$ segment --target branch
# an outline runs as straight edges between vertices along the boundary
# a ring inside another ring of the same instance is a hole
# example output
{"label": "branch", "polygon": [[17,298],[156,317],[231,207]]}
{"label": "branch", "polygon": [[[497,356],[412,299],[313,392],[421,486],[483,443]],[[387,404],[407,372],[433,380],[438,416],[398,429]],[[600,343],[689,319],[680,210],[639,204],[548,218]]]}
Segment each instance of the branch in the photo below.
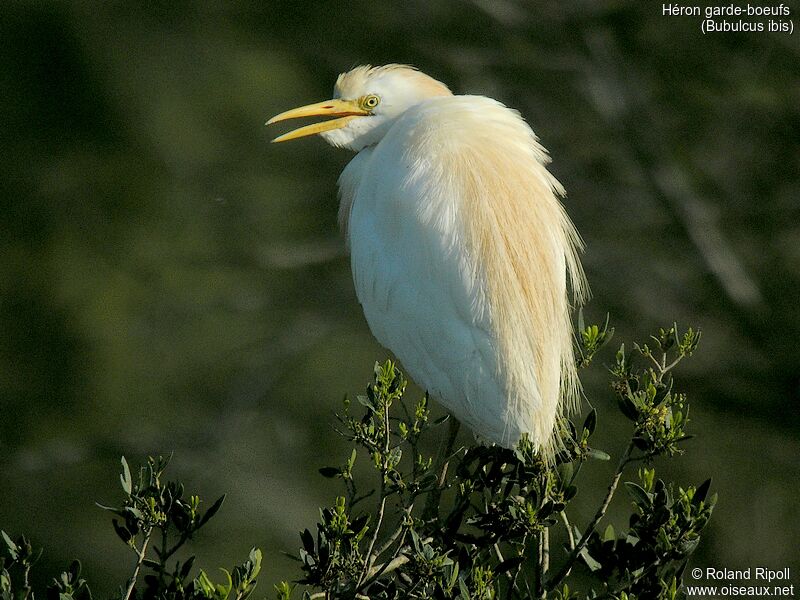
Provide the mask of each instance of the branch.
{"label": "branch", "polygon": [[382,482],[381,487],[381,491],[382,499],[379,507],[376,525],[365,559],[365,567],[359,582],[358,588],[359,587],[374,563],[378,555],[373,555],[373,550],[382,525],[385,512],[386,502],[387,498],[384,494],[384,485]]}
{"label": "branch", "polygon": [[570,550],[574,550],[576,545],[575,543],[574,534],[572,528],[566,513],[563,509],[560,513],[560,515],[568,534]]}
{"label": "branch", "polygon": [[633,441],[631,441],[620,459],[605,497],[602,504],[585,530],[580,540],[571,552],[562,568],[548,581],[545,590],[552,590],[564,580],[569,574],[571,569],[578,557],[580,553],[585,547],[589,540],[597,525],[604,516],[618,486],[623,470],[627,463],[634,446]]}
{"label": "branch", "polygon": [[138,559],[128,587],[125,594],[121,600],[129,600],[135,586],[142,565],[145,558],[148,544],[152,533],[152,529],[150,529],[145,536],[141,550],[137,551]]}

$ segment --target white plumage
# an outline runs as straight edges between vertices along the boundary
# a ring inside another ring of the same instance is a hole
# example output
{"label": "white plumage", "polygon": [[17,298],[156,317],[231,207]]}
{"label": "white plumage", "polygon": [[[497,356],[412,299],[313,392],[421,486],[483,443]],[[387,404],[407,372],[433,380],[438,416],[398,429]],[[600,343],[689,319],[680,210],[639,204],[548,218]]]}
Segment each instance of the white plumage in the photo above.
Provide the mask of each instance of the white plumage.
{"label": "white plumage", "polygon": [[396,355],[412,378],[483,439],[511,448],[525,432],[547,456],[552,456],[556,418],[575,407],[580,392],[573,359],[568,279],[577,302],[583,301],[586,285],[577,254],[581,241],[558,198],[564,190],[546,169],[547,154],[518,113],[487,97],[452,95],[445,85],[407,66],[391,65],[377,68],[359,67],[338,77],[334,100],[280,114],[270,122],[314,114],[336,115],[340,118],[299,129],[277,140],[320,132],[330,143],[359,152],[340,175],[340,222],[347,236],[356,291],[373,335]]}

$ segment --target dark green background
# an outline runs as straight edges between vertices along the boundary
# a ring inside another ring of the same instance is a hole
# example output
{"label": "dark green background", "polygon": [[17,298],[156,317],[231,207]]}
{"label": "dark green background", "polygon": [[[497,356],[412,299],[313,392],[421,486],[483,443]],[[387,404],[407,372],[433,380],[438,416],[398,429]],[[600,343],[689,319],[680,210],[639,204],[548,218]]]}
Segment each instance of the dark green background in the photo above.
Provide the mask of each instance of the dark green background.
{"label": "dark green background", "polygon": [[[336,74],[358,63],[411,62],[461,93],[487,94],[521,110],[554,156],[553,171],[568,189],[567,207],[587,242],[585,264],[594,294],[586,315],[598,321],[609,311],[620,341],[642,340],[655,327],[675,320],[704,329],[701,351],[678,374],[692,401],[693,439],[685,456],[663,466],[662,473],[686,485],[713,476],[720,503],[693,563],[700,566],[792,568],[798,585],[800,343],[800,186],[800,48],[797,34],[701,34],[698,19],[662,17],[660,3],[631,0],[555,3],[349,0],[332,2],[194,3],[4,2],[0,8],[0,499],[0,527],[13,534],[25,532],[45,548],[40,582],[79,555],[102,597],[129,573],[132,557],[115,538],[107,516],[92,504],[118,500],[118,456],[137,461],[151,453],[176,453],[171,471],[207,499],[227,491],[225,508],[198,540],[199,564],[209,569],[242,559],[252,544],[266,550],[265,584],[297,574],[280,552],[298,547],[297,531],[316,522],[317,510],[340,490],[315,472],[343,455],[344,445],[328,427],[344,393],[362,389],[376,360],[388,356],[371,337],[353,292],[347,256],[336,226],[336,177],[350,156],[313,139],[272,147],[264,119],[282,110],[329,97]],[[586,378],[587,391],[601,414],[602,447],[615,455],[624,442],[625,424],[613,407],[601,363]],[[602,494],[610,467],[602,463],[584,483],[576,522],[586,522]],[[624,526],[625,498],[614,505],[612,521]]]}

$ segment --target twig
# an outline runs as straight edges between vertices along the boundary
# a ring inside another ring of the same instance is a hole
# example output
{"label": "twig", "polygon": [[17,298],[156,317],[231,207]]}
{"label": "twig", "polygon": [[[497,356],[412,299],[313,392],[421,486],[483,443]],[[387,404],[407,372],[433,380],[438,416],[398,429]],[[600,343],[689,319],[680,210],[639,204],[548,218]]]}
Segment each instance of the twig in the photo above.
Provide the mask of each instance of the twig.
{"label": "twig", "polygon": [[381,467],[380,493],[381,499],[378,511],[378,516],[373,534],[365,558],[364,567],[356,587],[359,588],[366,578],[377,557],[372,553],[381,529],[385,513],[386,503],[387,499],[385,485],[387,469],[387,456],[389,451],[390,437],[389,406],[384,402],[384,446],[383,459]]}
{"label": "twig", "polygon": [[[498,543],[495,543],[493,546],[494,551],[499,563],[504,563],[505,559]],[[510,572],[506,571],[505,576],[508,580],[512,590],[513,589],[514,577]]]}
{"label": "twig", "polygon": [[142,565],[145,558],[148,544],[152,533],[152,528],[146,534],[140,551],[137,551],[138,559],[128,587],[122,600],[129,600],[136,583]]}
{"label": "twig", "polygon": [[382,497],[378,512],[378,516],[375,529],[366,555],[365,574],[369,570],[376,559],[378,555],[373,555],[373,550],[382,525],[385,512],[386,501],[387,499],[384,494],[383,483],[382,486],[381,493]]}
{"label": "twig", "polygon": [[375,493],[375,492],[374,488],[368,492],[358,497],[353,499],[353,500],[350,504],[351,509],[357,504],[366,499],[370,497]]}
{"label": "twig", "polygon": [[386,541],[375,553],[375,556],[378,557],[388,550],[391,546],[400,536],[404,532],[405,528],[402,524]]}
{"label": "twig", "polygon": [[[550,556],[549,541],[549,528],[545,528],[542,532],[542,565],[541,569],[543,578],[543,580],[549,569],[549,560]],[[544,591],[542,597],[545,597]]]}
{"label": "twig", "polygon": [[619,462],[602,504],[585,530],[580,540],[571,552],[562,568],[547,582],[546,589],[551,590],[561,583],[569,573],[580,553],[585,547],[600,520],[604,517],[613,496],[618,486],[623,470],[627,463],[634,446],[632,440],[628,445]]}
{"label": "twig", "polygon": [[[30,590],[30,586],[29,579],[31,567],[31,563],[26,561],[24,564],[23,575],[23,590]],[[33,597],[31,594],[31,598]]]}
{"label": "twig", "polygon": [[527,537],[527,533],[523,535],[521,542],[521,550],[519,556],[524,559],[518,564],[516,568],[513,576],[511,580],[510,585],[507,596],[507,600],[511,600],[514,596],[514,592],[516,591],[516,582],[519,575],[522,569],[525,557],[524,554],[526,546]]}
{"label": "twig", "polygon": [[[369,564],[369,570],[363,582],[358,587],[358,589],[366,589],[383,574],[394,570],[409,560],[404,556],[398,556],[403,548],[403,543],[405,539],[406,528],[401,525],[375,554],[372,560]],[[391,559],[374,567],[375,560],[387,550],[400,536],[400,541]],[[402,561],[397,560],[401,558],[406,558]]]}
{"label": "twig", "polygon": [[536,597],[541,600],[546,598],[545,578],[549,565],[549,541],[548,528],[543,528],[538,535],[538,546],[536,586]]}
{"label": "twig", "polygon": [[570,523],[565,511],[561,510],[560,515],[568,534],[570,551],[575,549],[575,543],[574,534]]}
{"label": "twig", "polygon": [[392,559],[397,558],[403,548],[403,546],[408,530],[404,528],[403,534],[401,535],[400,540],[392,554]]}
{"label": "twig", "polygon": [[494,552],[498,559],[501,564],[505,560],[501,551],[498,542],[493,545]]}
{"label": "twig", "polygon": [[[665,374],[674,368],[678,363],[682,361],[685,356],[686,355],[680,354],[677,358],[668,365],[664,366],[662,370],[662,374]],[[666,354],[665,357],[666,359]]]}
{"label": "twig", "polygon": [[662,359],[660,362],[650,351],[645,355],[648,356],[657,368],[659,373],[658,381],[662,380],[664,375],[673,369],[685,358],[685,354],[679,354],[670,364],[666,364],[667,353],[662,353]]}

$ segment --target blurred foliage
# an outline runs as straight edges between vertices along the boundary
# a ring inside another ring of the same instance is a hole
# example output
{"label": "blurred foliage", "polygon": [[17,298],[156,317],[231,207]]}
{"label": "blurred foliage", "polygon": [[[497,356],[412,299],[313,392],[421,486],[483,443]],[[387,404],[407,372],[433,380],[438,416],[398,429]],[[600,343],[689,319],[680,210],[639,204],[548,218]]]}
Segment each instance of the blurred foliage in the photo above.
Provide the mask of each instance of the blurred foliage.
{"label": "blurred foliage", "polygon": [[[196,556],[191,556],[182,563],[178,560],[170,561],[216,513],[222,505],[224,497],[220,497],[202,515],[198,509],[201,502],[198,496],[183,497],[183,485],[179,482],[161,482],[168,460],[149,457],[146,465],[140,471],[137,483],[133,479],[127,462],[123,456],[120,480],[126,498],[120,508],[100,506],[118,516],[112,522],[116,534],[137,558],[131,577],[120,589],[118,597],[122,600],[246,600],[254,591],[261,568],[262,552],[254,547],[244,562],[231,570],[221,569],[226,579],[221,583],[214,583],[204,570],[191,577]],[[5,548],[0,557],[0,597],[4,600],[36,600],[29,578],[31,570],[42,554],[33,552],[30,541],[23,536],[14,541],[2,531]],[[76,560],[46,587],[45,594],[47,600],[92,600],[92,594],[86,580],[81,577],[81,563]],[[142,567],[149,572],[142,576]]]}
{"label": "blurred foliage", "polygon": [[[672,369],[696,348],[700,336],[690,328],[682,337],[675,326],[652,337],[658,349],[636,345],[641,356],[653,362],[635,366],[622,345],[611,372],[621,411],[633,424],[632,434],[597,513],[583,531],[570,521],[580,470],[589,459],[609,460],[610,456],[588,444],[597,427],[597,411],[591,408],[579,429],[571,419],[559,424],[560,448],[552,464],[547,463],[524,436],[514,450],[492,445],[454,448],[454,435],[447,436],[437,457],[426,455],[419,442],[449,420],[454,432],[452,417],[432,420],[426,394],[411,408],[405,403],[406,379],[391,361],[375,365],[373,381],[357,399],[360,407],[355,415],[346,397],[341,434],[354,446],[344,466],[319,469],[324,477],[342,479],[347,494],[321,510],[315,534],[305,528],[298,560],[303,575],[296,595],[304,598],[381,599],[420,598],[475,600],[499,598],[667,600],[683,599],[682,574],[717,501],[707,496],[711,481],[684,489],[663,482],[649,465],[656,456],[680,454],[677,444],[685,439],[686,396],[673,391]],[[253,547],[246,562],[225,573],[225,582],[214,584],[203,569],[193,576],[194,555],[181,562],[173,557],[220,510],[224,495],[202,513],[198,496],[185,497],[183,484],[163,481],[167,460],[150,458],[135,479],[124,457],[120,479],[125,498],[121,507],[100,506],[114,514],[113,529],[136,557],[132,576],[120,589],[119,600],[245,600],[253,593],[262,563],[262,552]],[[14,542],[3,532],[6,557],[0,556],[0,597],[4,600],[35,600],[28,576],[38,557],[25,537]],[[638,482],[624,481],[634,506],[629,529],[618,534],[610,524],[601,536],[598,529],[626,468],[639,462]],[[91,600],[91,593],[76,561],[45,590],[49,600]],[[595,325],[580,329],[581,363],[588,363],[613,334],[607,323],[602,329]],[[377,471],[377,487],[361,494],[364,482],[353,474],[360,453]],[[571,573],[580,563],[594,576],[588,593],[577,593]],[[283,581],[274,586],[278,600],[290,600],[299,586]],[[562,552],[550,548],[558,532],[565,540]]]}
{"label": "blurred foliage", "polygon": [[[83,575],[109,594],[109,582],[122,580],[126,548],[114,544],[84,509],[98,497],[112,494],[107,474],[121,454],[142,462],[148,453],[175,454],[175,464],[190,487],[222,495],[240,509],[219,513],[222,534],[205,531],[194,547],[232,565],[250,546],[287,548],[325,500],[326,490],[311,474],[324,456],[347,452],[346,442],[325,435],[335,393],[361,384],[380,349],[370,335],[354,295],[345,247],[336,229],[335,180],[349,156],[314,140],[274,149],[262,123],[280,110],[328,97],[337,73],[359,63],[409,62],[447,83],[455,92],[486,94],[522,111],[554,158],[552,170],[568,189],[567,209],[587,242],[585,262],[594,295],[591,317],[611,313],[620,335],[637,340],[666,314],[703,326],[706,346],[683,372],[696,397],[691,416],[704,435],[693,441],[692,460],[665,463],[666,479],[694,482],[710,471],[725,502],[715,514],[694,559],[702,566],[768,564],[800,571],[795,541],[800,537],[800,507],[795,496],[800,448],[800,370],[798,363],[800,268],[800,80],[797,35],[701,35],[694,19],[662,17],[660,4],[623,0],[534,4],[521,0],[351,1],[345,11],[338,3],[156,2],[141,3],[11,0],[0,7],[0,210],[0,521],[48,548],[36,573],[55,572],[76,555],[84,556]],[[605,420],[596,444],[611,448],[628,423],[610,412],[603,379],[587,372],[584,384]],[[274,580],[290,566],[278,556],[263,567]],[[599,462],[586,485],[598,485],[614,466]],[[628,516],[612,506],[608,518],[618,527]],[[593,509],[578,496],[575,509],[587,519]]]}

